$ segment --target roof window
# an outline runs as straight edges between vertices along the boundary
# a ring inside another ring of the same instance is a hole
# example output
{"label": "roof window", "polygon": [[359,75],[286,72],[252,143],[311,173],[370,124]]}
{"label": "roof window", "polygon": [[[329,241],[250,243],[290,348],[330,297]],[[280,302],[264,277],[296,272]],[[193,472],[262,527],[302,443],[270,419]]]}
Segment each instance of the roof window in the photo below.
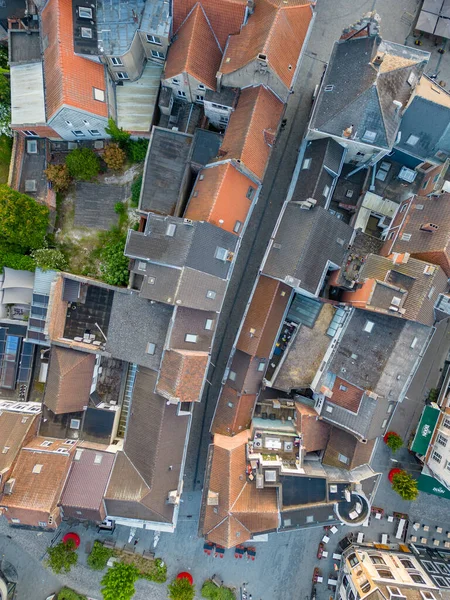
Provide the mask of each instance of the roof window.
{"label": "roof window", "polygon": [[374,327],[375,323],[369,320],[367,320],[364,326],[363,330],[366,332],[371,333]]}
{"label": "roof window", "polygon": [[212,330],[213,326],[213,319],[206,319],[205,328],[207,330]]}
{"label": "roof window", "polygon": [[40,444],[42,448],[43,447],[49,447],[51,446],[53,442],[49,441],[50,440],[46,440]]}
{"label": "roof window", "polygon": [[155,354],[156,346],[154,343],[148,342],[146,348],[146,353],[150,355],[154,355]]}
{"label": "roof window", "polygon": [[406,141],[406,144],[411,146],[415,146],[419,140],[419,137],[414,135],[410,135]]}
{"label": "roof window", "polygon": [[302,170],[308,170],[310,167],[312,160],[311,158],[305,158],[302,165]]}
{"label": "roof window", "polygon": [[185,340],[186,342],[195,343],[197,342],[198,336],[195,334],[189,334],[189,333],[185,335]]}
{"label": "roof window", "polygon": [[348,464],[349,460],[347,456],[344,455],[339,453],[338,456],[338,460],[344,464]]}
{"label": "roof window", "polygon": [[85,27],[81,27],[81,37],[89,39],[92,39],[93,35],[92,33],[92,29],[90,28]]}
{"label": "roof window", "polygon": [[372,142],[373,142],[376,140],[377,134],[376,132],[370,130],[366,130],[363,135],[362,138],[363,141]]}
{"label": "roof window", "polygon": [[80,429],[80,425],[81,423],[80,419],[71,419],[70,422],[70,428],[73,429]]}
{"label": "roof window", "polygon": [[216,297],[216,292],[211,290],[208,290],[206,296],[207,298],[211,299],[215,299]]}
{"label": "roof window", "polygon": [[84,7],[79,7],[78,12],[80,18],[92,19],[93,17],[93,13],[92,8]]}
{"label": "roof window", "polygon": [[41,473],[43,466],[42,464],[35,464],[32,470],[32,473],[38,474]]}
{"label": "roof window", "polygon": [[401,237],[401,240],[404,241],[410,241],[411,237],[411,234],[405,233],[403,233]]}
{"label": "roof window", "polygon": [[333,91],[334,87],[334,85],[326,85],[324,89],[325,92],[329,92]]}
{"label": "roof window", "polygon": [[105,102],[105,91],[101,89],[94,87],[93,88],[93,93],[94,99],[101,102]]}
{"label": "roof window", "polygon": [[176,229],[176,225],[173,223],[169,223],[166,230],[166,235],[172,237],[174,236]]}
{"label": "roof window", "polygon": [[222,261],[226,261],[228,253],[228,250],[222,247],[217,247],[215,253],[215,258],[216,258]]}
{"label": "roof window", "polygon": [[100,454],[96,454],[94,458],[94,464],[101,464],[103,456]]}

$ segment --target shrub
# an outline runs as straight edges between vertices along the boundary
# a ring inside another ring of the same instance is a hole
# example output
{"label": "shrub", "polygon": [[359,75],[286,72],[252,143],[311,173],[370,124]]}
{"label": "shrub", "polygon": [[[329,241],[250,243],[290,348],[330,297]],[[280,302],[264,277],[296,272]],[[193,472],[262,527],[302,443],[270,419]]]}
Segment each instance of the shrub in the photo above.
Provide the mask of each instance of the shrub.
{"label": "shrub", "polygon": [[236,598],[235,594],[230,588],[224,587],[217,587],[212,581],[208,580],[203,584],[201,592],[203,597],[213,600],[235,600]]}
{"label": "shrub", "polygon": [[62,192],[66,191],[70,187],[71,179],[68,168],[66,164],[63,165],[51,165],[45,170],[45,174],[48,180],[52,183],[53,189],[57,192]]}
{"label": "shrub", "polygon": [[60,591],[57,596],[57,600],[87,600],[87,597],[79,594],[70,588],[65,587],[60,590]]}
{"label": "shrub", "polygon": [[172,600],[193,600],[195,596],[195,586],[191,584],[188,580],[183,578],[173,580],[171,584],[169,584],[168,589],[168,597]]}
{"label": "shrub", "polygon": [[52,248],[43,248],[34,250],[31,254],[36,264],[36,266],[40,268],[45,271],[53,269],[54,270],[63,270],[67,269],[68,265],[66,259],[64,255],[60,250]]}
{"label": "shrub", "polygon": [[116,171],[120,170],[123,166],[126,159],[126,155],[125,151],[120,148],[118,144],[110,144],[104,149],[103,159],[109,168]]}
{"label": "shrub", "polygon": [[38,203],[32,198],[26,195],[13,190],[6,185],[0,185],[0,221],[1,225],[0,234],[0,244],[7,247],[11,250],[25,250],[42,247],[48,226],[48,221],[49,211],[47,207]]}
{"label": "shrub", "polygon": [[122,215],[126,214],[126,205],[122,202],[117,202],[114,207],[115,214]]}
{"label": "shrub", "polygon": [[55,573],[59,574],[65,572],[69,572],[73,566],[77,563],[78,557],[76,551],[75,542],[69,539],[66,543],[62,542],[53,547],[48,548],[48,555],[47,564]]}
{"label": "shrub", "polygon": [[89,180],[98,175],[100,167],[100,162],[98,157],[93,150],[86,148],[77,148],[69,153],[66,158],[66,162],[70,175],[76,179],[83,180]]}
{"label": "shrub", "polygon": [[103,281],[111,285],[123,286],[127,285],[129,276],[128,267],[129,259],[124,254],[126,240],[126,236],[121,234],[119,237],[112,235],[105,239],[105,243],[101,249],[100,254],[101,265],[100,269]]}
{"label": "shrub", "polygon": [[388,432],[385,436],[385,442],[388,447],[389,447],[394,454],[403,446],[403,442],[402,438],[396,433],[394,432]]}
{"label": "shrub", "polygon": [[143,177],[144,176],[140,175],[133,181],[131,188],[131,204],[133,207],[137,207],[139,203],[140,196],[143,178]]}
{"label": "shrub", "polygon": [[160,558],[156,558],[153,563],[152,567],[149,572],[144,574],[140,572],[140,576],[145,579],[152,581],[156,583],[163,583],[167,581],[167,566]]}
{"label": "shrub", "polygon": [[431,388],[428,395],[428,401],[431,402],[435,402],[438,400],[439,394],[439,390],[435,388]]}
{"label": "shrub", "polygon": [[149,144],[149,140],[145,138],[140,138],[137,140],[129,140],[127,147],[127,153],[128,157],[131,162],[136,163],[142,162],[145,160],[148,146]]}
{"label": "shrub", "polygon": [[108,118],[108,127],[105,128],[106,133],[111,137],[114,142],[118,143],[121,148],[125,149],[130,139],[130,134],[117,126],[116,122],[112,118]]}
{"label": "shrub", "polygon": [[114,554],[113,550],[105,547],[99,541],[95,541],[91,552],[88,557],[87,562],[89,567],[95,570],[103,570],[107,565],[108,560]]}
{"label": "shrub", "polygon": [[418,491],[417,482],[408,472],[403,471],[395,474],[392,478],[392,487],[403,499],[408,501],[412,501],[416,499],[418,495]]}
{"label": "shrub", "polygon": [[13,269],[22,270],[34,271],[36,266],[34,259],[30,256],[8,251],[0,248],[0,272],[3,267],[8,267]]}
{"label": "shrub", "polygon": [[135,592],[134,582],[139,578],[139,573],[136,567],[129,564],[119,563],[115,563],[113,567],[109,569],[102,579],[101,582],[102,586],[102,593],[104,600],[130,600]]}

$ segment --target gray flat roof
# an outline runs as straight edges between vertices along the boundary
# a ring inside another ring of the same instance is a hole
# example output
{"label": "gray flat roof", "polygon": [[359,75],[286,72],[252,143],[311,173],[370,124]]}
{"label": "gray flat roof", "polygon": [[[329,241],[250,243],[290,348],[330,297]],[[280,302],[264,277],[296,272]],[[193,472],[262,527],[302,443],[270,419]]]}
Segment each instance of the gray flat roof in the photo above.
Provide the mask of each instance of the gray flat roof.
{"label": "gray flat roof", "polygon": [[194,136],[158,127],[154,127],[150,141],[145,164],[139,210],[153,212],[163,215],[173,215],[180,193],[182,183],[184,178],[191,145]]}
{"label": "gray flat roof", "polygon": [[12,63],[29,62],[41,59],[40,36],[39,31],[11,30],[9,32],[9,62]]}

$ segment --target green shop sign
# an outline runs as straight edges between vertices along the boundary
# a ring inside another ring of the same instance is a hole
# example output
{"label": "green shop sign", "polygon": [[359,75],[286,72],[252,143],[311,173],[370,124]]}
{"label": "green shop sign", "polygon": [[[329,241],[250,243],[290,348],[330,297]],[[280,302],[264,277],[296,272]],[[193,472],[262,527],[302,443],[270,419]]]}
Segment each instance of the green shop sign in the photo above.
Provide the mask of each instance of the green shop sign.
{"label": "green shop sign", "polygon": [[418,482],[418,489],[423,492],[445,498],[450,499],[450,490],[435,478],[426,474],[422,473],[419,477]]}
{"label": "green shop sign", "polygon": [[439,409],[432,406],[426,406],[422,414],[411,448],[412,451],[422,456],[426,454],[430,442],[440,413]]}

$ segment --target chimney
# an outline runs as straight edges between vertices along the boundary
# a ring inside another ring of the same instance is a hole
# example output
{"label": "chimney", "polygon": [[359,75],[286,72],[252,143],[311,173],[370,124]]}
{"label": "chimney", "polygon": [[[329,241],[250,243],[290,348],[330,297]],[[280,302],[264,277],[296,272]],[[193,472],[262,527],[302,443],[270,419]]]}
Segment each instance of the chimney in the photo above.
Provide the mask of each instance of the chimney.
{"label": "chimney", "polygon": [[346,28],[343,31],[339,41],[345,41],[352,38],[373,37],[379,35],[380,16],[374,11],[369,13],[368,13],[360,20]]}
{"label": "chimney", "polygon": [[373,64],[379,66],[383,61],[386,54],[386,52],[377,52],[374,59],[373,60]]}
{"label": "chimney", "polygon": [[421,225],[420,230],[429,232],[431,233],[437,231],[439,227],[438,226],[438,225],[431,223],[426,223]]}
{"label": "chimney", "polygon": [[408,261],[410,257],[410,253],[407,252],[403,253],[398,253],[394,252],[390,257],[394,265],[395,264],[407,264]]}
{"label": "chimney", "polygon": [[343,132],[343,137],[348,138],[350,138],[353,132],[353,124],[350,125],[350,126],[346,128]]}

